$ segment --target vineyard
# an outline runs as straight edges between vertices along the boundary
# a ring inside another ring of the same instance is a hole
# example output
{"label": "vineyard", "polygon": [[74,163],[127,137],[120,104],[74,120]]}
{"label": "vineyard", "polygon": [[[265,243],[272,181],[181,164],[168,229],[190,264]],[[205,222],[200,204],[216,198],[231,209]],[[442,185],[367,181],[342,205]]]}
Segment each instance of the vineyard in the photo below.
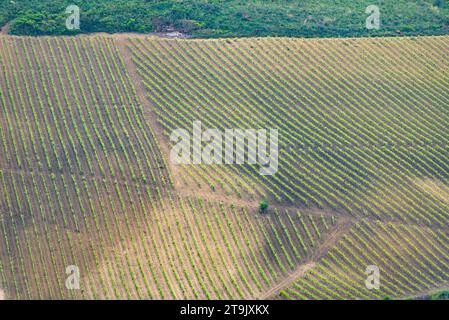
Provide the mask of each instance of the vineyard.
{"label": "vineyard", "polygon": [[[449,270],[447,266],[449,259],[448,236],[447,231],[393,223],[371,222],[362,221],[356,225],[346,234],[342,238],[339,244],[330,250],[324,259],[313,269],[288,288],[279,294],[283,297],[289,299],[379,299],[397,296],[413,296],[449,282]],[[367,265],[377,265],[383,272],[383,282],[378,290],[368,290],[363,282],[366,278],[365,269]]]}
{"label": "vineyard", "polygon": [[[100,36],[68,37],[0,37],[0,298],[17,299],[372,299],[414,297],[449,284],[449,126],[449,37],[330,39],[263,38],[203,40],[164,39],[141,36]],[[279,169],[274,175],[260,176],[258,165],[176,165],[170,162],[170,133],[179,128],[190,130],[197,119],[207,128],[275,129],[279,131]],[[382,286],[375,291],[365,287],[367,265],[379,266]],[[80,270],[80,291],[66,288],[66,267],[75,265]],[[267,213],[258,209],[261,198],[269,202]]]}
{"label": "vineyard", "polygon": [[186,166],[178,171],[176,182],[183,189],[197,188],[232,196],[253,199],[268,196],[274,201],[347,213],[357,216],[366,216],[444,226],[449,214],[447,199],[434,194],[432,184],[446,183],[449,176],[448,155],[449,122],[448,59],[447,54],[449,43],[446,37],[411,39],[342,39],[308,40],[262,38],[236,40],[196,41],[141,39],[130,39],[128,46],[152,106],[168,141],[169,134],[175,128],[189,129],[192,122],[199,119],[209,128],[277,128],[279,132],[279,171],[273,176],[260,176],[256,166]]}

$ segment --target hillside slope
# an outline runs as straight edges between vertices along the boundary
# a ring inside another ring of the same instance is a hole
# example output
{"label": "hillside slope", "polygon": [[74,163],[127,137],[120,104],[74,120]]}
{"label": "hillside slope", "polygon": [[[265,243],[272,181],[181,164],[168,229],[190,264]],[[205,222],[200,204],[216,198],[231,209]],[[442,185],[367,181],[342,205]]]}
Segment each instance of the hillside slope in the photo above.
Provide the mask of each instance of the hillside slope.
{"label": "hillside slope", "polygon": [[[76,299],[216,299],[315,298],[356,299],[419,296],[448,284],[449,158],[449,37],[330,39],[263,38],[231,40],[171,40],[140,36],[116,35],[112,36],[54,37],[37,38],[0,36],[0,294],[9,299],[71,298]],[[279,133],[279,168],[273,175],[260,176],[258,165],[176,165],[170,161],[170,133],[177,128],[192,130],[192,123],[198,119],[205,128],[277,129]],[[380,267],[381,288],[375,292],[364,287],[367,265]],[[73,265],[79,267],[82,290],[68,290],[66,268]],[[268,199],[269,209],[262,214],[258,207],[261,199]]]}
{"label": "hillside slope", "polygon": [[[316,264],[310,264],[298,269],[296,283],[292,274],[275,287],[287,298],[362,298],[404,297],[445,285],[448,281],[446,263],[449,252],[445,240],[449,215],[448,154],[449,148],[448,37],[361,39],[308,39],[268,38],[224,40],[172,40],[140,37],[128,39],[121,44],[128,48],[135,71],[149,104],[149,114],[156,122],[163,144],[173,145],[168,139],[173,129],[182,128],[191,133],[193,121],[202,121],[203,127],[224,130],[229,128],[258,129],[275,128],[279,130],[279,170],[274,175],[260,176],[258,165],[179,165],[174,167],[175,189],[182,194],[213,194],[215,198],[235,197],[248,201],[269,198],[276,206],[288,204],[315,210],[334,212],[342,217],[351,216],[353,222],[367,227],[356,228],[336,239],[336,246],[322,250]],[[365,268],[375,264],[382,270],[382,289],[373,292],[365,288]],[[268,291],[264,297],[275,297],[277,292]],[[392,268],[389,261],[399,255]],[[364,238],[367,243],[360,248]]]}
{"label": "hillside slope", "polygon": [[349,213],[356,217],[366,216],[444,226],[449,214],[445,190],[449,176],[448,155],[449,129],[448,55],[449,37],[420,38],[348,39],[310,39],[266,38],[231,40],[168,40],[153,38],[130,38],[127,45],[146,94],[152,118],[157,119],[164,144],[169,144],[169,136],[175,129],[182,128],[191,134],[193,121],[202,121],[203,130],[215,128],[224,132],[226,128],[279,130],[279,164],[277,174],[261,176],[258,164],[228,165],[180,165],[171,169],[176,171],[175,184],[181,192],[204,192],[255,200],[266,197],[277,203],[285,203]]}

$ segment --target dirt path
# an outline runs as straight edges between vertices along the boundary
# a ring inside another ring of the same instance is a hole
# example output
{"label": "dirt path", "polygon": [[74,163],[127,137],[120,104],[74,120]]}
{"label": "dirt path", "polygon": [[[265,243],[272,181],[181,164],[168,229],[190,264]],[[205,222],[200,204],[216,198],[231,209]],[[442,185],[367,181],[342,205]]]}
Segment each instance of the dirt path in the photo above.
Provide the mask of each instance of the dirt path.
{"label": "dirt path", "polygon": [[151,37],[169,39],[187,39],[191,38],[189,35],[177,32],[160,32],[142,33],[124,32],[118,33],[96,32],[90,33],[80,33],[74,37],[112,37],[117,40],[125,41],[129,38],[139,38],[143,39]]}
{"label": "dirt path", "polygon": [[325,240],[317,249],[312,255],[310,259],[316,261],[320,259],[327,254],[327,253],[340,239],[349,229],[352,225],[357,219],[347,217],[343,217],[339,216],[337,220],[337,224],[336,228]]}
{"label": "dirt path", "polygon": [[191,37],[189,35],[178,32],[153,32],[151,33],[142,34],[140,33],[118,33],[112,34],[116,39],[120,39],[121,40],[126,39],[131,37],[136,38],[142,38],[153,37],[169,39],[187,39]]}
{"label": "dirt path", "polygon": [[[259,208],[259,201],[240,198],[233,196],[227,196],[223,194],[219,194],[211,192],[203,191],[198,192],[198,191],[193,192],[184,189],[178,189],[178,194],[182,197],[201,198],[207,201],[217,202],[221,202],[228,206],[233,205],[241,207],[255,208]],[[334,216],[339,217],[345,217],[348,219],[355,219],[356,217],[351,215],[347,212],[331,210],[332,209],[309,208],[302,206],[293,204],[273,203],[269,207],[273,209],[275,208],[279,210],[287,210],[292,212],[305,210],[309,213],[322,215],[328,217]],[[268,215],[270,211],[269,209]]]}
{"label": "dirt path", "polygon": [[[153,131],[158,141],[159,141],[160,151],[167,161],[166,162],[169,167],[168,169],[175,180],[175,186],[176,184],[177,168],[169,162],[169,158],[170,152],[168,144],[164,143],[165,139],[162,128],[157,121],[157,116],[154,109],[147,97],[147,92],[143,85],[142,80],[137,71],[136,66],[132,60],[132,54],[130,50],[127,46],[128,38],[127,34],[120,34],[120,36],[114,35],[118,44],[117,46],[124,60],[125,65],[135,88],[141,105],[142,105],[145,120]],[[146,35],[141,35],[139,36],[143,37]]]}
{"label": "dirt path", "polygon": [[278,283],[260,296],[259,299],[264,300],[269,298],[275,295],[283,288],[296,281],[298,278],[303,276],[306,272],[314,267],[316,263],[313,261],[302,265],[296,270],[285,278],[285,279]]}
{"label": "dirt path", "polygon": [[352,224],[353,219],[347,217],[343,217],[337,221],[337,227],[317,249],[311,256],[308,262],[299,266],[294,272],[290,274],[281,281],[267,291],[262,294],[259,298],[261,300],[273,298],[279,293],[279,291],[293,283],[299,278],[305,275],[305,273],[314,267],[318,261],[320,259],[327,253],[329,249],[333,247],[336,243],[347,231]]}
{"label": "dirt path", "polygon": [[3,290],[1,288],[0,291],[0,301],[3,300],[5,300],[5,294]]}

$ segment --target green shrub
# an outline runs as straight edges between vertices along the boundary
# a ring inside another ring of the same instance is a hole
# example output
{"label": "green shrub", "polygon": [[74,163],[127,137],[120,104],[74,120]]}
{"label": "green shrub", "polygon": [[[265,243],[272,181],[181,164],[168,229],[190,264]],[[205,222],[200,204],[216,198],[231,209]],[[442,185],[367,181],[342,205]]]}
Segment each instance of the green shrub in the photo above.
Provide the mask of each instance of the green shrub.
{"label": "green shrub", "polygon": [[259,205],[259,209],[261,213],[266,213],[268,210],[269,205],[267,201],[268,200],[264,200],[260,201]]}
{"label": "green shrub", "polygon": [[439,7],[443,7],[445,3],[445,0],[434,0],[433,3],[433,5]]}
{"label": "green shrub", "polygon": [[430,294],[427,298],[430,300],[449,300],[449,292],[448,290],[444,290],[433,294]]}
{"label": "green shrub", "polygon": [[[80,8],[82,33],[99,32],[162,32],[174,29],[200,38],[270,36],[309,37],[377,36],[396,35],[396,30],[400,30],[405,35],[437,35],[449,33],[445,28],[449,14],[449,8],[444,0],[425,0],[436,10],[422,10],[422,5],[411,5],[409,0],[383,1],[382,8],[382,21],[389,21],[376,31],[361,28],[366,18],[365,10],[366,0],[351,1],[347,0],[341,1],[341,6],[336,6],[330,1],[320,1],[318,6],[315,0],[307,0],[295,2],[285,0],[275,1],[252,1],[248,2],[235,0],[219,1],[188,0],[184,1],[152,0],[95,0],[29,0],[27,1],[0,1],[0,25],[13,21],[11,33],[25,35],[56,35],[74,33],[65,30],[66,8],[69,4],[77,4]],[[427,21],[433,21],[430,26]]]}

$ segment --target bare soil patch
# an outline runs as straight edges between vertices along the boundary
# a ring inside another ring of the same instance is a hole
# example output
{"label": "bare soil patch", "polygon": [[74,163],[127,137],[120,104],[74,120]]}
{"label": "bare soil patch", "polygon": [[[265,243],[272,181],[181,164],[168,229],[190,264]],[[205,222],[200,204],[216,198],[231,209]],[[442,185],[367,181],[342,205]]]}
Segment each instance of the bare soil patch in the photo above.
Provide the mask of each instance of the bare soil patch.
{"label": "bare soil patch", "polygon": [[186,34],[179,32],[162,32],[144,33],[146,34],[140,33],[116,33],[112,34],[103,32],[98,32],[94,33],[82,34],[76,35],[76,37],[94,37],[98,36],[102,37],[107,36],[112,37],[118,40],[125,40],[129,38],[141,38],[154,37],[163,38],[176,39],[174,38],[181,39],[187,39],[191,37]]}

